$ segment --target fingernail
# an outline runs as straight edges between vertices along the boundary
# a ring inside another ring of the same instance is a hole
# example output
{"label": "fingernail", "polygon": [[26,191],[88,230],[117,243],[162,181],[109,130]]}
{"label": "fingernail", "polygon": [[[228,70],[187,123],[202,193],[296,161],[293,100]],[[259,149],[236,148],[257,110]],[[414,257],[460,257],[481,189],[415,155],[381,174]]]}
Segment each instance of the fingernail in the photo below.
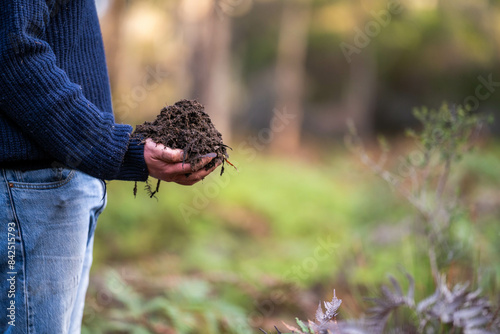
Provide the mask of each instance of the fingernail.
{"label": "fingernail", "polygon": [[208,153],[208,154],[200,156],[200,158],[213,158],[217,157],[217,154],[215,153]]}

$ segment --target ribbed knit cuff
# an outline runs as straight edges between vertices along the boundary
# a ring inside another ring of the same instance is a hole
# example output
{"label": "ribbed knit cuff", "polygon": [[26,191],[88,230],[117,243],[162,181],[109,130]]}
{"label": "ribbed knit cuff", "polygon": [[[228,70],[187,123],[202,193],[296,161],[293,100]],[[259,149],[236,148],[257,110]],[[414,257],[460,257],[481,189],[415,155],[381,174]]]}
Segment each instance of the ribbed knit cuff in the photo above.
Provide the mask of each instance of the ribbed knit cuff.
{"label": "ribbed knit cuff", "polygon": [[118,174],[114,179],[120,180],[131,181],[146,181],[149,174],[147,166],[145,162],[144,155],[144,144],[140,140],[136,138],[131,138],[129,144],[128,149],[124,157],[124,160],[121,168]]}

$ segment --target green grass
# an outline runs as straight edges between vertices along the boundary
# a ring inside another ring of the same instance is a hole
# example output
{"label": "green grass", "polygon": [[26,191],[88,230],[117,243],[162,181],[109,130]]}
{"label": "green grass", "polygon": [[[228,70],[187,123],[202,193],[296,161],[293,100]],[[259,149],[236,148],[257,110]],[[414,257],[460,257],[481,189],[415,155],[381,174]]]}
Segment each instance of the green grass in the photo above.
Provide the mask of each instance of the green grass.
{"label": "green grass", "polygon": [[[249,314],[257,307],[250,301],[256,298],[269,298],[272,289],[282,284],[297,283],[304,292],[321,285],[318,295],[337,287],[337,295],[342,299],[342,288],[356,297],[359,286],[371,288],[386,280],[387,274],[397,274],[405,270],[415,277],[418,294],[428,293],[434,290],[424,242],[416,236],[411,218],[415,212],[407,202],[399,197],[384,181],[373,175],[350,153],[337,149],[327,153],[330,158],[314,163],[298,159],[281,159],[263,155],[249,161],[236,154],[230,158],[237,163],[239,172],[226,165],[226,173],[221,178],[216,172],[194,188],[162,183],[157,199],[150,199],[141,188],[136,199],[132,194],[133,183],[111,181],[108,185],[108,206],[100,218],[96,234],[94,274],[98,276],[108,268],[124,263],[137,263],[137,271],[144,270],[140,263],[156,261],[148,279],[165,276],[196,277],[210,282],[215,298]],[[482,270],[483,275],[476,283],[495,291],[500,281],[500,266],[497,261],[500,250],[498,243],[499,231],[497,217],[489,215],[469,223],[469,216],[452,228],[452,235],[474,259],[466,256],[460,264]],[[466,198],[471,202],[485,194],[495,191],[500,179],[498,145],[483,152],[473,153],[464,160],[455,177],[459,182],[472,182]],[[289,300],[279,305],[269,317],[287,316],[287,310],[296,309]],[[233,289],[228,289],[234,282],[252,287],[235,294]],[[354,298],[346,309],[356,309]],[[311,318],[314,310],[301,310]],[[325,296],[316,295],[318,300]]]}

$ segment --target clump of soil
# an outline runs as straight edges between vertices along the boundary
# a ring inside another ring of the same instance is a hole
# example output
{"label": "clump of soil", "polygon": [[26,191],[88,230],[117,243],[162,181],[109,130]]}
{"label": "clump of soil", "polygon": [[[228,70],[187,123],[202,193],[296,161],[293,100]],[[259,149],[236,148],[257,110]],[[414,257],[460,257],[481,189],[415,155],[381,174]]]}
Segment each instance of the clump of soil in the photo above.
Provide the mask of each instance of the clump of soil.
{"label": "clump of soil", "polygon": [[[133,136],[143,139],[150,138],[155,142],[166,146],[173,149],[181,149],[184,153],[183,163],[188,163],[194,166],[198,164],[202,158],[208,154],[217,154],[204,168],[208,170],[217,164],[222,162],[221,175],[224,171],[224,162],[227,162],[228,155],[227,150],[228,146],[224,144],[221,135],[214,126],[208,114],[204,113],[204,106],[195,100],[181,100],[172,106],[168,106],[162,109],[160,113],[153,122],[146,122],[137,126]],[[159,181],[156,190],[150,194],[153,195],[158,191]]]}

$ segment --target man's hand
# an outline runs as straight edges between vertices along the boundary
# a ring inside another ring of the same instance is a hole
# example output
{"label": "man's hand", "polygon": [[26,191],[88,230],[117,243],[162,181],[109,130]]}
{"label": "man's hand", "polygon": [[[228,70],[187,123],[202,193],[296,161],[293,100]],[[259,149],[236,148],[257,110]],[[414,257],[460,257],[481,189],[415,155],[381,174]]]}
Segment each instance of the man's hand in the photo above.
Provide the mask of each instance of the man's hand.
{"label": "man's hand", "polygon": [[218,167],[218,165],[208,170],[202,168],[214,158],[212,156],[202,158],[200,164],[192,168],[191,164],[183,163],[183,151],[179,149],[171,149],[161,144],[157,144],[150,139],[147,139],[144,150],[144,156],[150,175],[163,181],[174,182],[183,185],[192,185],[203,179],[214,170]]}

